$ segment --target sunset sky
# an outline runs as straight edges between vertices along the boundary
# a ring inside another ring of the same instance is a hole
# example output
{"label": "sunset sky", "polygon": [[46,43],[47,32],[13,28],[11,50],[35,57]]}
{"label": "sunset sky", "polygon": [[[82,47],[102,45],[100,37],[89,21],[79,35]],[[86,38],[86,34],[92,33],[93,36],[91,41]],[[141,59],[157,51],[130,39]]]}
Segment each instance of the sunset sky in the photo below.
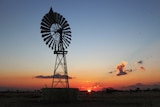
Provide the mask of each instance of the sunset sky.
{"label": "sunset sky", "polygon": [[112,87],[118,89],[123,89],[138,86],[150,87],[157,86],[160,88],[160,0],[0,0],[0,15],[1,13],[0,22],[0,90],[12,88],[25,89],[40,89],[46,87],[50,87],[52,80],[50,79],[45,79],[35,78],[35,76],[42,75],[47,76],[53,74],[54,65],[56,56],[54,55],[52,50],[48,48],[43,41],[40,31],[40,24],[44,15],[49,12],[50,8],[64,16],[70,25],[72,33],[72,40],[68,50],[67,61],[69,77],[70,76],[75,78],[69,80],[70,84],[70,87],[75,87],[83,90],[90,89],[97,90],[108,87]]}

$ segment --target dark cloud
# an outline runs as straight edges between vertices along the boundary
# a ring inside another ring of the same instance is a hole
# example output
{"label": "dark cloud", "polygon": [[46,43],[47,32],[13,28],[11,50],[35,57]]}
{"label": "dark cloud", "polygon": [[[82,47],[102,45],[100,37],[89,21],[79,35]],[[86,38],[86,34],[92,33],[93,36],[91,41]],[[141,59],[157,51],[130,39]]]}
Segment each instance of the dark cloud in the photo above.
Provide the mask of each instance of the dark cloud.
{"label": "dark cloud", "polygon": [[124,71],[118,71],[120,72],[116,75],[118,76],[124,75],[128,74]]}
{"label": "dark cloud", "polygon": [[143,64],[143,61],[141,60],[136,63],[140,64]]}
{"label": "dark cloud", "polygon": [[116,70],[112,71],[109,72],[110,74],[116,72]]}
{"label": "dark cloud", "polygon": [[128,69],[124,71],[128,72],[132,72],[134,70],[130,69]]}
{"label": "dark cloud", "polygon": [[[60,79],[61,77],[63,79],[67,77],[66,75],[56,74],[57,75],[52,76],[54,75],[49,76],[45,76],[41,75],[35,76],[35,78],[47,79],[54,78]],[[68,76],[68,79],[73,79],[73,77]]]}
{"label": "dark cloud", "polygon": [[141,60],[136,63],[141,64],[140,69],[140,70],[145,71],[145,67],[143,66],[141,65],[143,65],[143,61]]}
{"label": "dark cloud", "polygon": [[37,75],[39,76],[35,76],[35,78],[45,78],[43,79],[53,78],[53,76],[49,76]]}
{"label": "dark cloud", "polygon": [[117,65],[117,67],[116,67],[119,72],[117,75],[117,76],[126,75],[127,74],[125,70],[125,65],[128,63],[123,61],[121,64]]}
{"label": "dark cloud", "polygon": [[119,71],[119,74],[118,72],[117,76],[126,75],[128,71],[129,72],[133,72],[133,70],[131,69],[127,69],[123,71]]}

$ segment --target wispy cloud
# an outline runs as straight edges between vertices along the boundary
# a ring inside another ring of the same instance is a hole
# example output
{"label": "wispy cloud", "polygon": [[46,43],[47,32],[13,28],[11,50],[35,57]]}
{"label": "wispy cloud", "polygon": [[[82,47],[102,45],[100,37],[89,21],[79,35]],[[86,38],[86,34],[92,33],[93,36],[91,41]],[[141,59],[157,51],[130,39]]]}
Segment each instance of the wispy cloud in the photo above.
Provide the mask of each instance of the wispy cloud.
{"label": "wispy cloud", "polygon": [[[59,78],[63,79],[67,78],[67,76],[66,75],[56,74],[57,75],[52,76],[54,75],[47,76],[41,75],[35,76],[35,78],[46,79],[54,78],[61,79]],[[68,80],[69,79],[73,79],[75,77],[72,77],[68,76]]]}
{"label": "wispy cloud", "polygon": [[148,88],[152,89],[155,88],[160,88],[160,83],[158,81],[157,83],[151,84],[149,84],[137,83],[136,84],[125,87],[122,88],[127,89],[134,89],[138,88],[143,89],[150,89]]}

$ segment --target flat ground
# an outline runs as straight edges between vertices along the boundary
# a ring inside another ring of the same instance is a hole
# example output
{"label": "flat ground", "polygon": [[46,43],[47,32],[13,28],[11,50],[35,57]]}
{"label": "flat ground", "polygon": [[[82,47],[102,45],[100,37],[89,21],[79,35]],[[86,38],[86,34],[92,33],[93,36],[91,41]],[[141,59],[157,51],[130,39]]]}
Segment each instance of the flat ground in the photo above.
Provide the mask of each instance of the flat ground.
{"label": "flat ground", "polygon": [[12,93],[11,92],[9,93],[0,93],[0,107],[160,107],[160,92],[136,92],[132,93],[126,92],[120,92],[108,93],[102,92],[104,93],[92,93],[88,94],[83,92],[84,93],[79,93],[78,98],[78,100],[74,102],[60,102],[48,103],[43,101],[42,97],[42,93],[32,93],[34,92],[22,93],[19,92],[15,93],[16,92]]}

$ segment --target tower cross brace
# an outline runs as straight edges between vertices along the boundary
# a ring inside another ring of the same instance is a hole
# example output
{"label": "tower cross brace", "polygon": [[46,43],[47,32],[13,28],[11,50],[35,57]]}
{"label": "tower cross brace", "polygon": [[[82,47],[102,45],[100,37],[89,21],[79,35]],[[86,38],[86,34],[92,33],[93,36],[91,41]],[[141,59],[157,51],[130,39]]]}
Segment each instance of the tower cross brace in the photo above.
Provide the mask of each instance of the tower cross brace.
{"label": "tower cross brace", "polygon": [[54,69],[53,77],[52,82],[52,86],[50,87],[55,88],[69,88],[69,80],[68,80],[69,78],[67,70],[67,64],[66,57],[67,51],[54,51],[54,54],[56,54],[56,59]]}

